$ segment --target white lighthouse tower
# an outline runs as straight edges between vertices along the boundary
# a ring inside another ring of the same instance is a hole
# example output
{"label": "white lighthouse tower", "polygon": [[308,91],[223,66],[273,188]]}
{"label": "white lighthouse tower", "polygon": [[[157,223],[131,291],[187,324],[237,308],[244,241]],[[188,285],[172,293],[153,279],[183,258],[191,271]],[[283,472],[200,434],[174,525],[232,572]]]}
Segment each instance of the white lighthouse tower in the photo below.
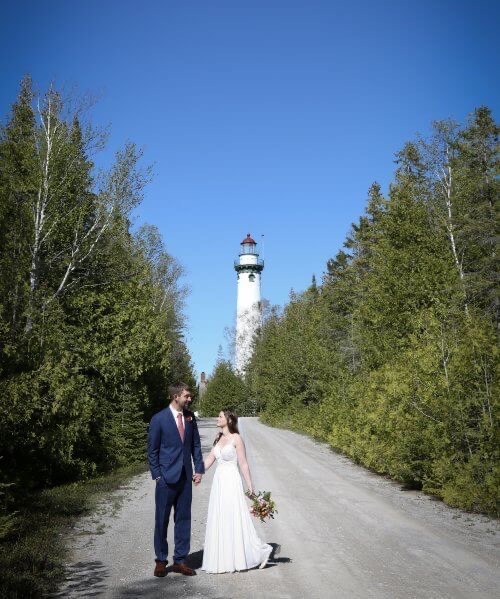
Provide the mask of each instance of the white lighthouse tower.
{"label": "white lighthouse tower", "polygon": [[237,306],[235,352],[235,368],[242,375],[251,356],[251,349],[253,337],[256,331],[261,324],[261,273],[264,267],[264,261],[260,259],[256,247],[256,243],[249,233],[241,243],[239,258],[235,260],[234,267],[237,273]]}

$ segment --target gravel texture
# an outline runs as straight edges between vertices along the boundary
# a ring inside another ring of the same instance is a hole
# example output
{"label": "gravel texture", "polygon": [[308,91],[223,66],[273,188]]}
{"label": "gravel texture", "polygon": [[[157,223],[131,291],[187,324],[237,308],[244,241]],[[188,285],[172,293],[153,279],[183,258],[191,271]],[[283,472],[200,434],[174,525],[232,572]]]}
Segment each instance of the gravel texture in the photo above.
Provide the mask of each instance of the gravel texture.
{"label": "gravel texture", "polygon": [[[246,444],[255,490],[271,490],[279,511],[276,520],[263,524],[255,522],[262,541],[281,546],[281,553],[273,556],[265,569],[232,574],[210,575],[198,570],[196,577],[186,577],[171,572],[163,579],[153,578],[154,556],[153,552],[154,484],[148,473],[133,478],[127,486],[109,496],[92,516],[80,520],[68,541],[73,551],[67,567],[68,577],[57,597],[138,597],[228,599],[238,598],[349,599],[466,599],[499,597],[499,524],[496,520],[450,508],[419,492],[402,490],[398,484],[370,472],[331,450],[328,446],[293,432],[266,427],[255,418],[242,418],[240,428]],[[201,567],[206,512],[214,466],[193,491],[192,529],[190,566]],[[215,419],[200,419],[199,424],[204,454],[208,452],[216,434]],[[169,531],[171,554],[173,547],[172,522]]]}

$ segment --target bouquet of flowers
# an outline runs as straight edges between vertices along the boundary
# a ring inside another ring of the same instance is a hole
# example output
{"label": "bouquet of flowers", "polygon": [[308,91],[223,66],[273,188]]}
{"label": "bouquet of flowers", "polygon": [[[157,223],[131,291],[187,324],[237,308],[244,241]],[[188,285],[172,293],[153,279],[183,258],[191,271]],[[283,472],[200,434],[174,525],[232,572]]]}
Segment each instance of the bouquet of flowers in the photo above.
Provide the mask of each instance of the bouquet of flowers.
{"label": "bouquet of flowers", "polygon": [[265,522],[266,518],[274,519],[274,514],[277,513],[276,505],[274,501],[271,497],[271,492],[263,492],[251,493],[247,490],[245,495],[252,500],[252,504],[250,508],[250,512],[254,517],[259,517],[262,522]]}

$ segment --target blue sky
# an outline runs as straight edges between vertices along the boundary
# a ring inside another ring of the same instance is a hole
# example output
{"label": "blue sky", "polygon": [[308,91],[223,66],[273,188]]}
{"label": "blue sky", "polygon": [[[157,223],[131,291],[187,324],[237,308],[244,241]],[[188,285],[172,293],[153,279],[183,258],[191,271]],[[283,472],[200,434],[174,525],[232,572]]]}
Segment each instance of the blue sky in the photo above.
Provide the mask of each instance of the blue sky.
{"label": "blue sky", "polygon": [[0,114],[4,117],[16,95],[22,74],[29,72],[41,90],[51,81],[102,95],[92,114],[94,122],[111,126],[110,153],[130,139],[145,149],[145,161],[155,163],[155,176],[137,213],[137,223],[149,222],[160,227],[168,250],[183,263],[191,292],[185,309],[189,320],[188,343],[198,373],[213,368],[219,344],[224,344],[224,328],[233,324],[236,300],[236,279],[232,264],[241,240],[249,231],[257,240],[264,233],[266,267],[263,274],[263,296],[274,304],[286,303],[290,289],[303,290],[314,272],[320,278],[327,260],[340,249],[351,224],[362,214],[369,185],[377,179],[385,191],[394,171],[393,154],[418,132],[427,132],[431,120],[450,117],[463,121],[476,106],[488,104],[498,119],[499,26],[500,3],[492,1],[300,1],[94,1],[5,1],[0,7]]}

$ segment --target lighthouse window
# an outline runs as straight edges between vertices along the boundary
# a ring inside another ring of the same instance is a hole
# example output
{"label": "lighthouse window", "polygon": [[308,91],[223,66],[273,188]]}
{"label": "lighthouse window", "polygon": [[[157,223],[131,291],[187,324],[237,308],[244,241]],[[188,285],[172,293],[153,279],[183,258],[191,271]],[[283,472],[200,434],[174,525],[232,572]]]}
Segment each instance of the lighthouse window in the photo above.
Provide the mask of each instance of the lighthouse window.
{"label": "lighthouse window", "polygon": [[249,276],[249,280],[250,282],[254,282],[255,280],[255,276],[254,274],[250,274]]}

